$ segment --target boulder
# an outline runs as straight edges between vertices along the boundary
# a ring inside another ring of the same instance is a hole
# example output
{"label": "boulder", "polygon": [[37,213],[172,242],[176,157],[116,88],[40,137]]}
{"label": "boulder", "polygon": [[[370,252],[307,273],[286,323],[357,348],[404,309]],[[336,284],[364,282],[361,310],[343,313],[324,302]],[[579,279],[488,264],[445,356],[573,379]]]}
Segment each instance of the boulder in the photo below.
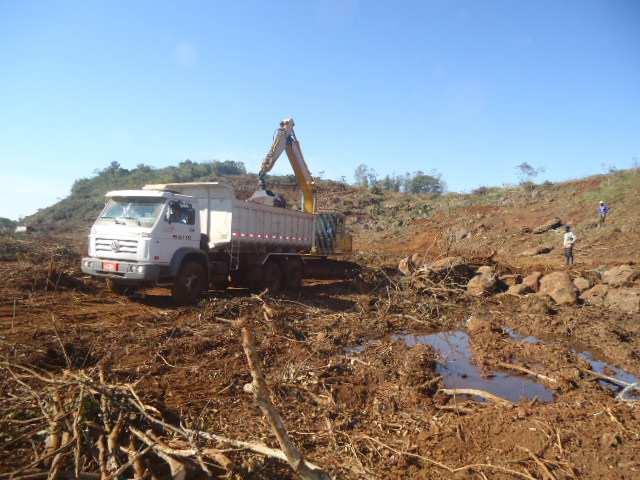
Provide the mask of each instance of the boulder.
{"label": "boulder", "polygon": [[467,293],[474,296],[482,296],[491,294],[495,292],[497,288],[498,282],[496,275],[492,274],[479,274],[474,277],[468,282],[467,287]]}
{"label": "boulder", "polygon": [[574,287],[575,286],[579,293],[581,293],[590,288],[591,288],[591,282],[587,279],[583,277],[578,277],[573,280]]}
{"label": "boulder", "polygon": [[639,272],[630,265],[621,265],[605,271],[602,275],[603,282],[614,287],[624,286],[632,282],[639,276]]}
{"label": "boulder", "polygon": [[583,292],[580,296],[582,300],[589,304],[599,306],[604,306],[606,297],[610,288],[606,285],[602,284],[599,284]]}
{"label": "boulder", "polygon": [[398,270],[404,275],[410,275],[416,271],[419,268],[424,265],[424,259],[422,255],[415,252],[414,254],[404,258],[399,262],[398,266]]}
{"label": "boulder", "polygon": [[494,273],[495,271],[495,267],[487,265],[483,266],[481,266],[477,269],[477,273],[480,274],[485,274],[490,275]]}
{"label": "boulder", "polygon": [[465,284],[475,273],[475,268],[468,263],[463,257],[445,257],[430,264],[423,266],[418,269],[418,273],[425,275],[433,281],[440,281],[445,280],[449,283],[460,284]]}
{"label": "boulder", "polygon": [[412,261],[410,256],[404,258],[400,261],[398,265],[398,269],[403,275],[407,276],[411,274],[415,271],[415,266]]}
{"label": "boulder", "polygon": [[539,284],[542,277],[542,273],[537,271],[527,276],[523,279],[522,284],[527,286],[532,292],[537,292],[539,289]]}
{"label": "boulder", "polygon": [[551,252],[554,248],[550,246],[538,246],[526,250],[521,253],[521,256],[534,256]]}
{"label": "boulder", "polygon": [[560,218],[556,217],[547,222],[535,228],[531,231],[535,234],[540,234],[559,227],[562,226],[562,221]]}
{"label": "boulder", "polygon": [[522,283],[518,284],[515,284],[510,286],[506,293],[510,295],[519,296],[524,295],[530,293],[532,293],[532,290],[526,285]]}
{"label": "boulder", "polygon": [[522,276],[518,274],[510,274],[506,275],[499,276],[499,280],[504,284],[508,286],[513,286],[522,282]]}
{"label": "boulder", "polygon": [[559,305],[572,305],[576,303],[577,299],[576,289],[568,273],[563,271],[557,271],[544,276],[540,281],[540,286],[539,293],[548,295]]}
{"label": "boulder", "polygon": [[640,313],[640,290],[632,288],[620,288],[616,289],[610,289],[604,300],[605,306],[611,309],[619,310],[626,313]]}

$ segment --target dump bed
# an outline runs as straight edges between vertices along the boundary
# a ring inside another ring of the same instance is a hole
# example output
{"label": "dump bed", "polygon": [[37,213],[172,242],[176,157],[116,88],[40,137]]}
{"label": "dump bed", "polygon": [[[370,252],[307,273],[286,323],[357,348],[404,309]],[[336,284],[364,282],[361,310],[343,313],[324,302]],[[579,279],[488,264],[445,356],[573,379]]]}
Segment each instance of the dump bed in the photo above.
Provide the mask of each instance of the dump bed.
{"label": "dump bed", "polygon": [[314,227],[314,215],[289,209],[274,207],[236,199],[231,186],[217,182],[197,182],[192,183],[179,183],[147,185],[142,189],[171,191],[193,197],[194,201],[193,207],[198,209],[202,232],[208,235],[210,248],[214,248],[233,241],[242,244],[259,244],[269,248],[284,248],[304,252],[310,251],[313,245]]}

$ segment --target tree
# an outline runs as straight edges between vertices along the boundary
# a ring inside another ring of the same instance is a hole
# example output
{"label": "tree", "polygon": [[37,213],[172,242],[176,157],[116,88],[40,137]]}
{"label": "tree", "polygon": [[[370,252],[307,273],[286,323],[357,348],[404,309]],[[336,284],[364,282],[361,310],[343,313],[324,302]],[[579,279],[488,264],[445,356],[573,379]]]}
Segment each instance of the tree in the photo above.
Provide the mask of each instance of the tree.
{"label": "tree", "polygon": [[354,177],[356,185],[367,188],[369,185],[369,167],[364,164],[361,164],[356,167],[354,174]]}
{"label": "tree", "polygon": [[444,184],[439,175],[428,175],[421,171],[416,171],[413,176],[409,176],[405,181],[405,191],[411,193],[429,193],[439,195],[443,193],[444,189]]}
{"label": "tree", "polygon": [[532,182],[540,173],[544,173],[545,170],[544,167],[540,167],[536,168],[526,162],[524,162],[516,166],[516,168],[519,172],[520,179],[521,183],[528,182]]}

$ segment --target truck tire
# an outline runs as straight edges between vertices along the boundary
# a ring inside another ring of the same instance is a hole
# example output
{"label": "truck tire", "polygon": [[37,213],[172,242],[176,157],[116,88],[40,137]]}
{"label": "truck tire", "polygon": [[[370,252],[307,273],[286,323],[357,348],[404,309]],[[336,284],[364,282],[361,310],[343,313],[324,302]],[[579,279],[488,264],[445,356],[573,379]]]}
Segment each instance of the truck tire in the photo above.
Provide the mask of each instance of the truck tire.
{"label": "truck tire", "polygon": [[284,287],[288,290],[292,292],[297,292],[301,289],[302,285],[303,273],[303,266],[301,261],[297,258],[288,258],[285,264],[284,279]]}
{"label": "truck tire", "polygon": [[175,303],[179,305],[187,305],[196,303],[206,286],[206,274],[204,269],[200,263],[193,261],[188,261],[183,264],[174,281],[172,288],[172,297]]}
{"label": "truck tire", "polygon": [[262,282],[264,287],[268,288],[270,293],[274,295],[282,291],[283,285],[283,278],[282,271],[280,267],[275,261],[269,261],[264,265],[262,277]]}

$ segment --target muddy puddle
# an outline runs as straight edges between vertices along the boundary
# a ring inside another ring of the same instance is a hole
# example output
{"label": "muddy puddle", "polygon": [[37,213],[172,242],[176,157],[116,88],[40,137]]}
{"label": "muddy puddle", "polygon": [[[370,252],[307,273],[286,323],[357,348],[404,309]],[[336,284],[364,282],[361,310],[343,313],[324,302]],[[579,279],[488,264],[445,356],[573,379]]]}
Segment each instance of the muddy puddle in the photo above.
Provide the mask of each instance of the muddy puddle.
{"label": "muddy puddle", "polygon": [[428,335],[400,334],[392,335],[392,340],[402,340],[409,348],[421,344],[429,345],[437,351],[439,356],[436,372],[442,376],[445,388],[468,388],[484,390],[514,402],[524,399],[537,399],[543,402],[550,402],[554,400],[553,392],[540,383],[525,377],[510,372],[496,371],[491,372],[487,375],[483,375],[480,369],[473,363],[468,333],[459,331],[440,332]]}
{"label": "muddy puddle", "polygon": [[[581,358],[589,363],[591,370],[629,384],[635,384],[640,383],[640,379],[636,376],[620,368],[600,359],[597,359],[593,353],[579,348],[571,350]],[[526,343],[533,344],[542,344],[546,342],[534,336],[525,336],[510,328],[505,328],[502,329],[512,339]],[[598,383],[603,387],[608,389],[616,393],[620,392],[622,387],[600,379]],[[640,399],[640,392],[634,390],[625,396],[629,399]]]}

